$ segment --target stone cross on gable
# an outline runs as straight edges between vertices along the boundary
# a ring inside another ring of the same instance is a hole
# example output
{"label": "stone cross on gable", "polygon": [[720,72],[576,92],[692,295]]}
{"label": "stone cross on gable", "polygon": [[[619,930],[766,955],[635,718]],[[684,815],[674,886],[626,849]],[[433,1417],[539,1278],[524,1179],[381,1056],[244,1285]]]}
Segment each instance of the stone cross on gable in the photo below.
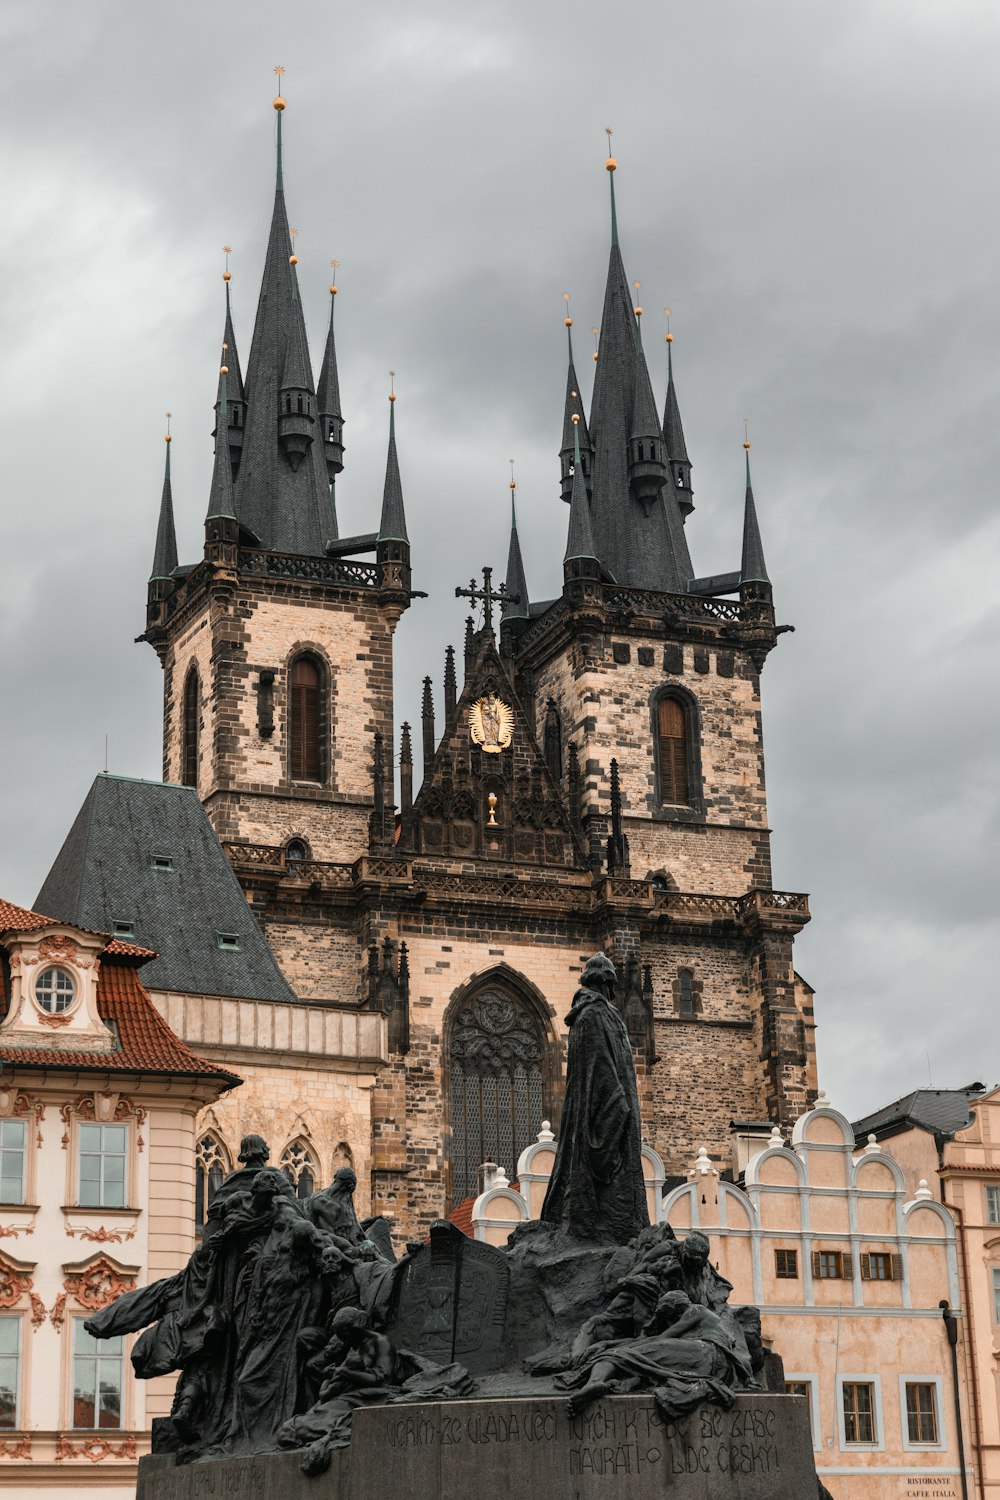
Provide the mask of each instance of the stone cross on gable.
{"label": "stone cross on gable", "polygon": [[507,591],[505,583],[501,583],[495,590],[492,585],[492,567],[483,567],[483,585],[481,589],[477,588],[476,581],[472,579],[468,588],[455,587],[455,597],[467,597],[474,603],[482,602],[484,606],[484,621],[486,629],[492,633],[493,628],[492,617],[494,606],[499,606],[501,610],[509,603],[520,603],[520,597]]}

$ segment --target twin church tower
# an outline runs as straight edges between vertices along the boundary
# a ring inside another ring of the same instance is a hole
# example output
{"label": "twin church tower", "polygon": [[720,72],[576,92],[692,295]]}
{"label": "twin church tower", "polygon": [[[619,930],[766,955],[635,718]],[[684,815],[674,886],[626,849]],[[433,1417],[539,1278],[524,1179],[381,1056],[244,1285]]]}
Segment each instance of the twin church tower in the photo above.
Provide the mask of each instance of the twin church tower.
{"label": "twin church tower", "polygon": [[585,407],[570,343],[558,473],[568,518],[562,592],[553,600],[530,599],[515,521],[503,588],[487,573],[469,591],[483,624],[467,623],[463,650],[447,649],[441,688],[426,678],[419,734],[393,723],[393,637],[412,596],[410,548],[391,407],[382,509],[370,534],[340,536],[335,489],[346,461],[334,332],[335,285],[318,377],[314,377],[285,202],[279,97],[276,194],[257,313],[245,369],[240,361],[228,287],[203,556],[179,562],[168,455],[144,632],[164,670],[163,779],[194,788],[284,975],[302,1006],[381,1013],[384,1042],[371,1102],[371,1202],[415,1231],[474,1192],[479,1163],[492,1157],[514,1178],[519,1153],[560,1110],[566,1013],[585,958],[601,947],[618,965],[621,1004],[636,1053],[646,1135],[673,1174],[685,1171],[701,1145],[727,1167],[732,1126],[752,1132],[793,1121],[816,1096],[811,991],[793,970],[792,939],[809,918],[806,897],[771,888],[759,676],[778,635],[747,465],[742,559],[730,574],[698,578],[689,553],[692,477],[671,370],[662,415],[652,387],[618,238],[611,159],[612,244],[589,413]]}

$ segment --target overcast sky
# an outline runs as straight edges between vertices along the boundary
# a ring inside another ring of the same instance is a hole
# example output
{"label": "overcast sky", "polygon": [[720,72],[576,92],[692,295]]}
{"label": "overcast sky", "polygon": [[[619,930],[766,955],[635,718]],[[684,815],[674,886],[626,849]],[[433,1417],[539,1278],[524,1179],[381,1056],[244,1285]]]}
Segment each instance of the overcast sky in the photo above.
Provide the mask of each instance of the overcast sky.
{"label": "overcast sky", "polygon": [[338,344],[347,454],[337,496],[343,533],[375,529],[385,464],[387,369],[397,372],[397,430],[418,600],[397,633],[397,721],[418,719],[421,676],[441,677],[445,643],[461,644],[463,613],[453,585],[506,558],[508,457],[516,456],[521,536],[531,597],[558,592],[567,512],[558,499],[565,289],[572,291],[581,379],[590,384],[590,326],[599,320],[609,241],[604,125],[613,125],[622,248],[629,279],[640,279],[653,380],[662,389],[662,307],[672,305],[675,367],[697,502],[687,530],[699,574],[739,565],[743,416],[751,419],[755,491],[782,636],[762,676],[775,886],[810,892],[814,919],[797,944],[797,966],[816,988],[821,1082],[837,1106],[858,1115],[918,1086],[1000,1081],[996,1019],[998,782],[998,232],[1000,10],[992,0],[586,0],[499,4],[338,0],[136,3],[131,0],[5,0],[0,21],[6,67],[0,236],[0,466],[3,506],[0,894],[30,905],[105,755],[112,772],[159,778],[161,671],[141,632],[162,473],[164,410],[173,412],[174,493],[182,561],[199,556],[210,476],[223,243],[231,243],[237,342],[245,366],[273,194],[273,65],[285,65],[285,184],[316,365],[321,352],[330,258],[339,258]]}

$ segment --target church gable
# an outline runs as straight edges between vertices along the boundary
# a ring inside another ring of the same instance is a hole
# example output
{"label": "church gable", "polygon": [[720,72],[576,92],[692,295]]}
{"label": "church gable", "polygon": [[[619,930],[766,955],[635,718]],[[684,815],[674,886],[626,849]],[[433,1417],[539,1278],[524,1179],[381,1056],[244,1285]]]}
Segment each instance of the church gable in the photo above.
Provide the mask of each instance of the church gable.
{"label": "church gable", "polygon": [[466,681],[414,802],[410,836],[414,853],[572,869],[587,869],[579,836],[574,834],[561,794],[536,744],[526,716],[496,650],[492,632],[483,629],[479,636]]}

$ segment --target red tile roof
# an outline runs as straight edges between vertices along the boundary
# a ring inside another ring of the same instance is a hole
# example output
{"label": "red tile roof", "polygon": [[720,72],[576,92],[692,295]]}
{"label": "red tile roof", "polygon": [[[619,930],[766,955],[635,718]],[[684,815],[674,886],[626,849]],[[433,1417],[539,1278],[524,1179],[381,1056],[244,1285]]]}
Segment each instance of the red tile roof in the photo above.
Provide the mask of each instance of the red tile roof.
{"label": "red tile roof", "polygon": [[[6,1047],[0,1044],[0,1061],[13,1065],[77,1071],[145,1073],[215,1078],[222,1088],[238,1085],[242,1080],[228,1071],[200,1058],[176,1035],[157,1012],[136,971],[141,963],[157,956],[148,949],[113,938],[103,950],[97,993],[98,1012],[104,1021],[114,1024],[120,1047],[111,1053],[78,1052]],[[72,927],[77,924],[63,923],[0,899],[0,933],[33,931],[55,925]]]}
{"label": "red tile roof", "polygon": [[472,1210],[476,1200],[474,1196],[470,1196],[455,1206],[448,1215],[448,1220],[463,1232],[466,1236],[472,1237]]}
{"label": "red tile roof", "polygon": [[[57,919],[48,917],[0,899],[0,932],[23,932],[36,930],[55,925],[72,927],[78,924],[61,922]],[[158,957],[155,951],[82,927],[77,929],[98,936],[108,936],[109,940],[104,951],[107,955],[126,956],[145,962]]]}

